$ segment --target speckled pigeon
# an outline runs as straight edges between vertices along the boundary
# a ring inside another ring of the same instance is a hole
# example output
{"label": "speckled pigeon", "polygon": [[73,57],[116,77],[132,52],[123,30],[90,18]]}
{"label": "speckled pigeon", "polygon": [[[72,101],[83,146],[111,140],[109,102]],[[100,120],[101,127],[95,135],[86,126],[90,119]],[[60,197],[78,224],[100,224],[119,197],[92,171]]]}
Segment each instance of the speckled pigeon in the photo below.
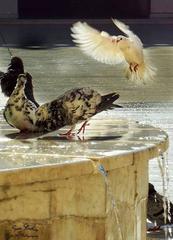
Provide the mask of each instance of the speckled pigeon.
{"label": "speckled pigeon", "polygon": [[72,125],[71,129],[64,135],[70,136],[75,125],[80,122],[84,122],[78,132],[84,131],[88,120],[93,116],[99,112],[121,106],[112,103],[119,98],[119,94],[115,93],[116,92],[101,96],[102,95],[96,91],[90,88],[76,88],[68,91],[56,99],[48,103],[42,105],[38,107],[31,101],[27,98],[24,91],[27,80],[26,74],[20,74],[17,81],[17,84],[6,105],[4,112],[4,116],[7,122],[11,125],[23,131],[52,131],[57,130],[67,125]]}

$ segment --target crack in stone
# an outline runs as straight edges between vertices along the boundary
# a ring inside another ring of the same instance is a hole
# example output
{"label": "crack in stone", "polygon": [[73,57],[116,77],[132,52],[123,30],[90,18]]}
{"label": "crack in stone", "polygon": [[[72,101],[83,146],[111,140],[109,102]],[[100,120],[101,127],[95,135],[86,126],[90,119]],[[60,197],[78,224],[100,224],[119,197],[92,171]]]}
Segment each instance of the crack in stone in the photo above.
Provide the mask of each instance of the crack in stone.
{"label": "crack in stone", "polygon": [[23,196],[22,194],[20,195],[16,195],[12,197],[8,197],[0,199],[0,203],[7,201],[9,201],[15,199],[15,200],[20,197]]}

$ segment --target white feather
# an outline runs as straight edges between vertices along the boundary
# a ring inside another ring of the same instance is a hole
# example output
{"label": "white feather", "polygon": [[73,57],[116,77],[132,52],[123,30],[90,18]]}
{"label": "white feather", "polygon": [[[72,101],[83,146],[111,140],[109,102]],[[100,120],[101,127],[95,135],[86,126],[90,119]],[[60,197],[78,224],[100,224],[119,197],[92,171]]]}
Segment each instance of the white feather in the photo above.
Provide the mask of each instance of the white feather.
{"label": "white feather", "polygon": [[96,60],[103,63],[115,65],[121,63],[128,63],[123,65],[126,66],[126,77],[138,83],[141,82],[147,82],[147,80],[152,80],[157,70],[151,66],[145,58],[143,51],[143,45],[139,37],[130,30],[128,26],[116,19],[112,19],[112,20],[116,27],[120,29],[126,36],[112,36],[108,33],[104,31],[101,32],[90,26],[86,23],[79,22],[75,23],[71,29],[72,33],[73,40],[82,51]]}
{"label": "white feather", "polygon": [[120,21],[116,19],[112,19],[113,22],[117,28],[118,28],[129,37],[129,39],[133,41],[137,44],[140,49],[141,47],[142,49],[143,45],[139,37],[130,30],[128,25],[127,25]]}
{"label": "white feather", "polygon": [[116,64],[120,63],[124,61],[124,57],[122,53],[118,48],[116,43],[112,41],[113,39],[108,33],[103,31],[101,32],[91,27],[86,23],[76,22],[71,29],[73,33],[72,36],[74,40],[73,40],[81,49],[84,52],[88,55],[92,57],[96,60],[107,64]]}

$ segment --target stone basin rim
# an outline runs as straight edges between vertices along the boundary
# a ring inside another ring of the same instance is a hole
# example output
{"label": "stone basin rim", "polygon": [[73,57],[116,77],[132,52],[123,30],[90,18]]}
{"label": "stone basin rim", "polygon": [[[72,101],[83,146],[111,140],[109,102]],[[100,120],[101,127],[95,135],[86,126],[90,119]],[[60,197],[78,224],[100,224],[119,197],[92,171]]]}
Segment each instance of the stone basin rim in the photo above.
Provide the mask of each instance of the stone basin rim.
{"label": "stone basin rim", "polygon": [[93,174],[101,174],[94,167],[94,162],[97,163],[103,164],[106,171],[124,167],[131,166],[135,163],[133,162],[141,158],[149,160],[157,157],[161,154],[167,151],[169,144],[169,140],[167,135],[165,135],[165,139],[152,146],[145,149],[136,150],[129,152],[120,154],[116,156],[108,156],[100,157],[102,156],[88,158],[84,161],[79,161],[66,163],[54,164],[50,164],[39,166],[19,168],[9,169],[0,170],[0,186],[5,186],[27,184],[31,184],[36,182],[40,183],[41,182],[53,181],[57,179],[65,179],[72,178],[77,176],[81,176]]}
{"label": "stone basin rim", "polygon": [[[93,120],[87,132],[86,137],[91,140],[93,136],[102,137],[118,136],[121,132],[121,139],[111,138],[107,141],[102,139],[102,141],[94,140],[87,141],[83,143],[79,141],[65,141],[61,147],[62,140],[55,138],[57,132],[47,134],[43,136],[27,138],[30,139],[24,143],[19,139],[7,137],[11,131],[11,128],[5,129],[1,129],[2,138],[1,139],[1,148],[4,149],[0,154],[2,161],[2,167],[0,170],[0,186],[5,185],[31,184],[35,182],[41,182],[52,181],[56,179],[62,179],[93,174],[100,174],[95,166],[99,163],[103,164],[106,171],[125,167],[132,166],[138,161],[153,159],[166,151],[169,144],[169,138],[167,133],[163,130],[157,127],[122,118],[118,119],[112,117],[110,118],[100,118]],[[54,156],[56,161],[49,161],[49,157],[46,155],[47,151],[51,155],[50,157]],[[21,146],[23,150],[15,151],[16,147]],[[13,158],[13,152],[11,149],[15,149],[14,161]],[[46,145],[46,151],[42,151]],[[3,167],[3,161],[7,163]],[[38,140],[42,140],[41,145]],[[94,141],[94,145],[92,145],[91,141]],[[5,122],[2,118],[2,124]],[[66,151],[60,149],[64,149],[67,147]],[[81,149],[79,151],[75,149],[77,148]],[[71,151],[75,151],[73,155]],[[38,157],[38,161],[34,160]],[[101,132],[100,136],[98,132]],[[19,140],[19,144],[16,140]],[[45,153],[45,159],[43,158]]]}

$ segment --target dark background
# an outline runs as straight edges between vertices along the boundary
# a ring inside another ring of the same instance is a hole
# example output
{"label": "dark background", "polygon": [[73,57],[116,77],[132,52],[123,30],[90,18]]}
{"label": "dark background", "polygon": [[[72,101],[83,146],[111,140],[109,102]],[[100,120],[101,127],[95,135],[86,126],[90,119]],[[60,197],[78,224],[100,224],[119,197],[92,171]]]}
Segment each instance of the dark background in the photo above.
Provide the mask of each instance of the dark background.
{"label": "dark background", "polygon": [[108,18],[112,17],[121,18],[148,18],[150,13],[150,0],[91,0],[61,0],[63,1],[57,0],[18,0],[18,4],[19,18],[35,18],[39,19],[40,18],[44,19],[51,18],[57,19],[64,18],[68,19],[83,18]]}

